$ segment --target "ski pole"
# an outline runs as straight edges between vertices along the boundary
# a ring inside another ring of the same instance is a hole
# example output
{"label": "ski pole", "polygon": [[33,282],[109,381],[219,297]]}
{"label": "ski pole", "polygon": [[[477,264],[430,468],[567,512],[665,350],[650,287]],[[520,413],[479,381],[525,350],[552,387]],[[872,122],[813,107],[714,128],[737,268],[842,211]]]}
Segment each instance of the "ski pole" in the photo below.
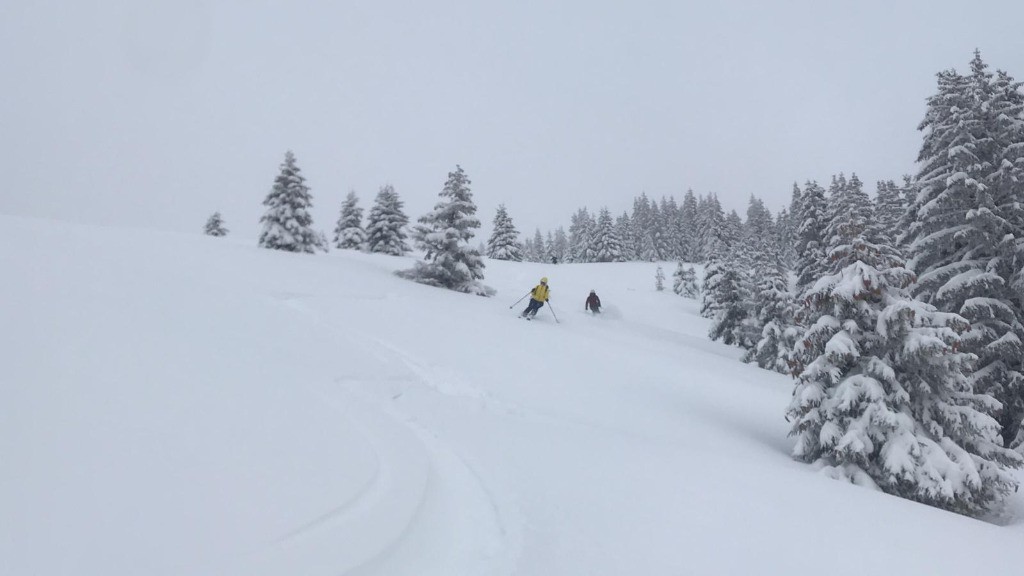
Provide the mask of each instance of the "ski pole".
{"label": "ski pole", "polygon": [[511,309],[532,293],[532,291],[526,294],[518,300],[513,304],[509,306],[509,309]]}
{"label": "ski pole", "polygon": [[548,301],[548,306],[552,313],[556,322],[556,323],[560,323],[558,320],[552,305]]}

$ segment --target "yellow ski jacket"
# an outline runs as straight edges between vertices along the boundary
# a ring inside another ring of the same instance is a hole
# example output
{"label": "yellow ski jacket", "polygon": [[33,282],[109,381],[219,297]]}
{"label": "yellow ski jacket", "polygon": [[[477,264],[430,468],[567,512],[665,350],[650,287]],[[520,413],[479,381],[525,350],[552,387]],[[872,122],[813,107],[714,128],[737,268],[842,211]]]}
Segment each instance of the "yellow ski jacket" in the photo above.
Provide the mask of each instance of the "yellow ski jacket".
{"label": "yellow ski jacket", "polygon": [[531,290],[532,299],[542,302],[547,302],[549,298],[549,287],[545,284],[539,284]]}

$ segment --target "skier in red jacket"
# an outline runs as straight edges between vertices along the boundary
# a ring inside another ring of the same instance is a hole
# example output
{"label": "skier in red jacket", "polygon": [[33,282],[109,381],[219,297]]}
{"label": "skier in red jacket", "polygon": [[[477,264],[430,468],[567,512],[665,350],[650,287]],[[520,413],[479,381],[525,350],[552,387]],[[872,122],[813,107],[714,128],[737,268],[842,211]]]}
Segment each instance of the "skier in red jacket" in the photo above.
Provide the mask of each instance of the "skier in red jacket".
{"label": "skier in red jacket", "polygon": [[596,314],[600,312],[601,302],[595,291],[596,290],[591,290],[589,295],[585,303],[585,310],[589,310]]}

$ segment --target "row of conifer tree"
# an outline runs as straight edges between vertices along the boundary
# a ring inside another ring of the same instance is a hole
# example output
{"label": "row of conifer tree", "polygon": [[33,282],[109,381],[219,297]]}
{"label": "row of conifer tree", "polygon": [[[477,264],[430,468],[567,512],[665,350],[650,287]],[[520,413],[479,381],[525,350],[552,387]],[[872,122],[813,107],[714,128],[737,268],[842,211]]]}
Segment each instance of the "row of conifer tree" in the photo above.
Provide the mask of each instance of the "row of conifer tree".
{"label": "row of conifer tree", "polygon": [[1024,189],[1024,97],[1019,84],[1003,71],[991,73],[977,52],[966,76],[949,69],[938,74],[938,91],[927,100],[917,174],[901,183],[879,182],[873,200],[855,175],[833,177],[827,191],[812,180],[793,192],[787,241],[771,242],[771,220],[752,204],[740,236],[727,234],[728,227],[715,227],[706,253],[702,314],[712,319],[710,337],[744,348],[747,361],[793,376],[797,382],[787,413],[796,441],[793,455],[802,460],[824,464],[831,474],[915,500],[969,515],[987,511],[1018,486],[1009,469],[1024,465]]}

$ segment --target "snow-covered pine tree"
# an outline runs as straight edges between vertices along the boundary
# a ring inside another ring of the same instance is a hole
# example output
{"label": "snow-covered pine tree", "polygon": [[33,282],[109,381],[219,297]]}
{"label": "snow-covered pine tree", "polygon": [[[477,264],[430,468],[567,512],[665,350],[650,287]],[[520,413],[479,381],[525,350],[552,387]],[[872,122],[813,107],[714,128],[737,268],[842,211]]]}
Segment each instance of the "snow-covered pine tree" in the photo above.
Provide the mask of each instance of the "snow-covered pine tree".
{"label": "snow-covered pine tree", "polygon": [[567,235],[564,229],[560,226],[555,230],[554,241],[554,255],[558,258],[558,262],[565,262],[568,257],[568,248],[569,244]]}
{"label": "snow-covered pine tree", "polygon": [[633,241],[634,237],[632,223],[627,212],[623,212],[623,214],[616,219],[616,230],[622,246],[622,253],[624,261],[632,261],[637,260],[636,250]]}
{"label": "snow-covered pine tree", "polygon": [[526,236],[522,242],[522,249],[523,261],[530,262],[537,262],[537,251],[533,244],[533,240],[530,236]]}
{"label": "snow-covered pine tree", "polygon": [[974,391],[995,397],[1002,405],[996,413],[1003,427],[1002,436],[1008,445],[1016,439],[1024,409],[1024,376],[1019,359],[1024,355],[1022,316],[1019,298],[1012,289],[1012,272],[1007,266],[1006,236],[1016,231],[1005,211],[996,198],[1001,195],[997,164],[1003,167],[995,138],[997,120],[991,116],[991,76],[976,52],[971,76],[963,76],[951,70],[938,73],[938,93],[928,99],[928,109],[920,127],[925,133],[919,159],[920,171],[916,180],[920,189],[903,222],[909,231],[906,239],[911,268],[919,275],[913,295],[944,312],[957,313],[970,322],[971,330],[963,339],[963,351],[978,356],[974,380]]}
{"label": "snow-covered pine tree", "polygon": [[731,249],[737,246],[744,238],[743,228],[744,228],[742,219],[735,210],[731,210],[725,218],[723,226],[724,230],[722,238],[725,242],[727,247]]}
{"label": "snow-covered pine tree", "polygon": [[[841,202],[843,210],[854,210],[850,206],[851,200],[846,197],[847,183],[845,175],[832,176],[827,200],[823,189],[814,181],[806,183],[801,205],[803,221],[800,231],[793,320],[799,331],[815,324],[819,318],[820,310],[811,302],[808,291],[819,278],[836,272],[840,269],[829,258],[830,242],[839,242],[843,240],[829,235],[838,233],[829,227],[837,225]],[[798,374],[811,359],[808,355],[808,350],[801,346],[796,346],[787,352],[791,373]],[[870,202],[859,188],[852,198],[864,205],[856,207],[855,213],[867,219],[871,206]]]}
{"label": "snow-covered pine tree", "polygon": [[718,313],[721,307],[718,291],[725,268],[726,260],[728,253],[728,245],[724,238],[725,233],[724,218],[716,197],[710,194],[706,198],[702,198],[698,212],[700,223],[701,251],[704,255],[705,268],[701,286],[702,305],[700,315],[706,318],[714,318]]}
{"label": "snow-covered pine tree", "polygon": [[588,257],[589,247],[592,232],[596,224],[586,208],[585,207],[580,209],[572,216],[569,231],[569,259],[573,262],[589,262]]}
{"label": "snow-covered pine tree", "polygon": [[740,293],[746,308],[746,317],[742,323],[741,337],[738,343],[742,348],[752,349],[760,339],[764,324],[757,309],[759,286],[769,268],[777,264],[778,259],[773,217],[764,205],[763,201],[752,195],[749,199],[746,222],[742,223],[741,238],[734,246],[731,252],[735,261],[735,266],[740,276]]}
{"label": "snow-covered pine tree", "polygon": [[701,313],[712,320],[708,335],[711,340],[720,340],[729,345],[742,345],[744,340],[743,323],[747,316],[748,303],[744,299],[741,286],[741,275],[736,265],[736,261],[727,254],[718,255],[724,248],[713,249],[713,254],[706,265],[705,280],[702,289],[703,300]]}
{"label": "snow-covered pine tree", "polygon": [[548,262],[551,260],[546,253],[544,239],[538,227],[536,229],[532,241],[532,245],[534,250],[533,259],[534,262]]}
{"label": "snow-covered pine tree", "polygon": [[827,465],[833,475],[895,495],[961,513],[978,514],[1017,486],[1007,467],[1018,465],[1021,456],[1002,447],[997,424],[987,413],[992,399],[973,391],[968,375],[972,356],[963,352],[961,335],[969,328],[966,321],[958,315],[938,312],[932,305],[910,299],[906,288],[914,279],[895,249],[877,239],[881,236],[870,225],[870,205],[855,178],[829,201],[834,220],[829,225],[829,256],[836,269],[816,281],[805,293],[819,320],[805,330],[798,345],[806,349],[811,360],[803,369],[787,413],[796,441],[793,452],[797,459]]}
{"label": "snow-covered pine tree", "polygon": [[875,210],[875,216],[880,227],[890,238],[895,239],[899,234],[899,224],[906,212],[906,208],[898,186],[891,180],[877,182],[876,187]]}
{"label": "snow-covered pine tree", "polygon": [[823,275],[826,257],[824,240],[825,230],[828,221],[827,206],[824,189],[815,181],[807,181],[805,185],[800,204],[799,223],[797,231],[797,260],[795,269],[797,294],[801,293],[813,284],[817,279]]}
{"label": "snow-covered pine tree", "polygon": [[[987,179],[995,207],[995,214],[1005,232],[996,250],[999,255],[994,269],[1011,289],[1011,299],[1019,324],[1024,324],[1024,95],[1021,91],[1022,84],[1003,71],[998,70],[990,83],[986,105],[982,105],[987,129],[992,139],[992,170]],[[1008,444],[1024,454],[1024,389],[1019,379],[1006,390],[1006,395],[999,399],[1005,404],[999,419],[1003,427],[1003,437]],[[1017,374],[1024,374],[1024,354],[1019,354],[1015,363],[1010,359],[1010,369]]]}
{"label": "snow-covered pine tree", "polygon": [[658,266],[656,270],[656,274],[655,276],[656,282],[655,286],[657,291],[664,291],[664,284],[665,276],[662,267]]}
{"label": "snow-covered pine tree", "polygon": [[553,261],[553,264],[559,260],[555,246],[554,237],[551,231],[548,231],[545,236],[544,245],[545,257],[545,261]]}
{"label": "snow-covered pine tree", "polygon": [[686,262],[698,262],[700,259],[698,247],[697,224],[697,215],[698,205],[697,200],[692,190],[688,190],[683,199],[679,213],[680,237],[680,259]]}
{"label": "snow-covered pine tree", "polygon": [[362,226],[363,209],[358,206],[358,197],[354,191],[350,191],[341,207],[339,218],[334,233],[334,244],[336,248],[358,250],[363,248],[366,242],[367,235]]}
{"label": "snow-covered pine tree", "polygon": [[522,261],[523,257],[522,249],[519,239],[519,233],[507,212],[505,207],[502,203],[498,208],[493,223],[493,230],[487,244],[487,254],[490,258],[499,260]]}
{"label": "snow-covered pine tree", "polygon": [[759,255],[755,262],[755,282],[750,324],[759,330],[756,336],[756,344],[751,347],[744,356],[744,361],[755,362],[762,368],[786,374],[790,371],[789,360],[792,347],[795,343],[797,334],[793,321],[793,299],[789,289],[787,277],[776,247],[766,245],[767,250]]}
{"label": "snow-covered pine tree", "polygon": [[673,215],[669,213],[671,208],[663,196],[660,203],[652,202],[651,209],[651,234],[652,244],[654,248],[654,258],[658,261],[669,260],[674,258],[673,247],[676,242],[672,236],[672,232],[671,219]]}
{"label": "snow-covered pine tree", "polygon": [[215,212],[210,216],[205,225],[204,232],[207,235],[219,237],[227,235],[229,231],[225,228],[223,220],[220,212]]}
{"label": "snow-covered pine tree", "polygon": [[406,242],[407,236],[404,230],[409,221],[403,210],[404,204],[392,186],[388,184],[381,187],[376,197],[375,202],[368,215],[366,249],[372,253],[380,253],[397,256],[403,255],[412,251]]}
{"label": "snow-covered pine tree", "polygon": [[312,197],[298,166],[294,155],[291,151],[287,151],[278,175],[263,204],[268,207],[260,221],[263,227],[258,243],[259,247],[293,252],[314,253],[318,248],[326,249],[322,242],[322,236],[312,229]]}
{"label": "snow-covered pine tree", "polygon": [[768,246],[774,243],[774,226],[773,217],[771,213],[766,207],[761,199],[751,195],[748,203],[747,216],[746,221],[743,225],[745,231],[745,235],[749,238],[756,239]]}
{"label": "snow-covered pine tree", "polygon": [[609,210],[605,207],[601,208],[592,239],[592,246],[594,253],[593,262],[620,262],[625,260],[619,236]]}
{"label": "snow-covered pine tree", "polygon": [[664,235],[663,223],[660,209],[657,201],[651,201],[648,216],[648,231],[647,236],[650,248],[647,260],[652,262],[664,260],[663,252],[666,246]]}
{"label": "snow-covered pine tree", "polygon": [[[778,213],[772,233],[774,245],[778,248],[780,263],[786,270],[791,270],[795,262],[795,246],[794,237],[792,233],[792,219],[787,208],[783,207]],[[792,258],[787,261],[787,253],[792,254]]]}
{"label": "snow-covered pine tree", "polygon": [[673,290],[676,294],[691,299],[695,299],[699,296],[700,292],[696,277],[696,272],[692,266],[685,266],[681,260],[677,266],[677,268],[673,275],[674,279]]}
{"label": "snow-covered pine tree", "polygon": [[638,259],[644,261],[654,261],[654,248],[651,233],[652,224],[651,219],[651,203],[645,192],[638,197],[634,198],[633,209],[631,219],[634,234],[633,243],[637,252]]}
{"label": "snow-covered pine tree", "polygon": [[781,210],[777,222],[777,232],[780,260],[784,269],[791,271],[796,269],[798,257],[797,248],[799,241],[799,230],[801,222],[801,201],[803,193],[794,181],[790,204],[787,210]]}
{"label": "snow-covered pine tree", "polygon": [[413,269],[399,272],[398,275],[420,283],[466,293],[488,296],[495,294],[494,290],[481,284],[485,265],[479,251],[470,244],[474,236],[474,229],[480,228],[480,221],[475,217],[476,209],[470,188],[471,182],[461,167],[457,165],[455,172],[450,172],[443,188],[439,195],[441,199],[430,212],[421,217],[418,225],[414,228],[413,237],[417,247],[424,251],[424,262],[416,262]]}

